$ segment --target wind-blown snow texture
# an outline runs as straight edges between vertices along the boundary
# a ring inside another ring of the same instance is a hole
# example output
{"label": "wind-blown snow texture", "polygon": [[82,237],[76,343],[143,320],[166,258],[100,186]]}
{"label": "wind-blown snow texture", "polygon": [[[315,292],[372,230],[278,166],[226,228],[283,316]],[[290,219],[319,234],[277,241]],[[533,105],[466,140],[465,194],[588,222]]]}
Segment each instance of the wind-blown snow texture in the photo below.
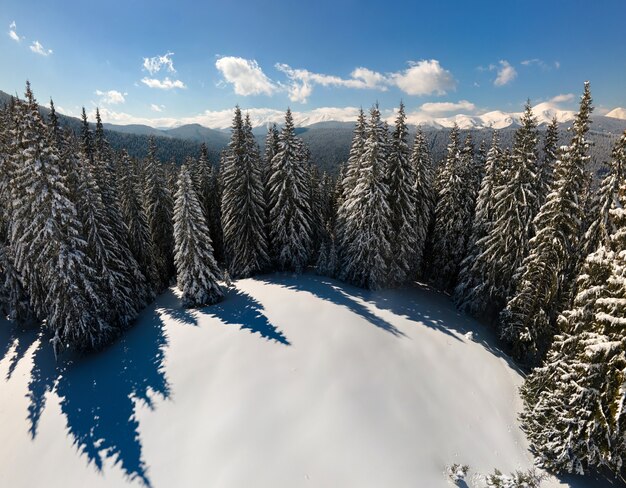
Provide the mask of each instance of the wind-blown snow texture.
{"label": "wind-blown snow texture", "polygon": [[[0,486],[93,487],[129,486],[178,487],[446,487],[445,466],[454,462],[469,464],[474,472],[527,468],[533,463],[516,417],[521,407],[517,391],[522,378],[498,350],[484,328],[456,311],[447,297],[420,288],[367,293],[320,276],[276,274],[238,281],[220,304],[193,311],[183,309],[176,291],[169,290],[144,312],[135,327],[104,352],[55,364],[50,347],[30,332],[13,332],[6,322],[0,325]],[[545,486],[590,486],[587,481],[569,485],[553,481]]]}

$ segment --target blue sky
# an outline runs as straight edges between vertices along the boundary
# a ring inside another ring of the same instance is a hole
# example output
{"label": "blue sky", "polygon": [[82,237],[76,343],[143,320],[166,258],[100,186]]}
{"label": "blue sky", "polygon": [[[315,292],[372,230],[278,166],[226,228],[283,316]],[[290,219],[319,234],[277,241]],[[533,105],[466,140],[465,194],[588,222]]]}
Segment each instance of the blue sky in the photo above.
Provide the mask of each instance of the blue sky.
{"label": "blue sky", "polygon": [[492,110],[517,111],[528,97],[535,103],[551,100],[563,109],[574,109],[584,80],[590,79],[598,112],[626,106],[626,4],[623,0],[597,1],[441,1],[433,2],[331,1],[269,1],[153,2],[130,0],[118,2],[4,0],[0,14],[0,90],[22,93],[25,79],[29,78],[41,103],[51,96],[64,112],[76,114],[83,105],[90,111],[98,104],[109,121],[120,123],[144,122],[162,126],[202,119],[198,116],[226,110],[238,104],[245,108],[309,111],[325,107],[368,107],[377,100],[383,108],[393,108],[402,99],[410,110],[445,116],[454,113],[481,113]]}

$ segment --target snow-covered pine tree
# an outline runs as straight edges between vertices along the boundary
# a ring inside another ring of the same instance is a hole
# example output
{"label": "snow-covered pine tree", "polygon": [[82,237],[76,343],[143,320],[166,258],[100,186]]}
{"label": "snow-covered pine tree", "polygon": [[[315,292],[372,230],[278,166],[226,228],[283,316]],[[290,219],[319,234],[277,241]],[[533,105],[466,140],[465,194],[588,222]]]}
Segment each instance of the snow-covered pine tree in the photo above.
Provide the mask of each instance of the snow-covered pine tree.
{"label": "snow-covered pine tree", "polygon": [[223,187],[221,209],[225,253],[229,274],[234,278],[247,277],[267,269],[269,260],[264,224],[264,205],[260,163],[259,159],[254,153],[250,153],[252,148],[251,131],[246,128],[239,107],[236,106],[231,131],[231,137],[228,148],[223,157],[221,167]]}
{"label": "snow-covered pine tree", "polygon": [[626,437],[623,432],[626,421],[626,392],[624,388],[624,373],[626,366],[626,245],[626,131],[614,149],[611,171],[603,186],[607,191],[608,213],[599,214],[600,224],[605,230],[598,249],[587,257],[578,278],[578,291],[572,308],[564,312],[559,318],[560,335],[556,336],[543,367],[535,369],[527,379],[521,391],[525,407],[522,417],[522,424],[540,464],[553,471],[583,473],[595,469],[608,469],[623,478],[626,473]]}
{"label": "snow-covered pine tree", "polygon": [[366,128],[364,149],[360,157],[358,178],[353,190],[342,204],[345,217],[344,239],[342,243],[340,276],[344,280],[361,287],[369,289],[378,289],[386,286],[388,277],[388,264],[390,259],[391,247],[389,240],[391,233],[391,212],[388,202],[389,191],[385,176],[385,162],[388,155],[388,150],[384,125],[381,121],[378,106],[374,106],[370,112],[370,119]]}
{"label": "snow-covered pine tree", "polygon": [[85,252],[92,262],[102,293],[103,317],[111,327],[126,327],[135,319],[145,294],[145,278],[141,274],[134,276],[128,272],[128,259],[127,252],[124,248],[124,241],[118,241],[113,233],[92,166],[84,153],[67,155],[78,182],[77,195],[77,215],[81,223],[86,246]]}
{"label": "snow-covered pine tree", "polygon": [[216,165],[211,167],[208,196],[209,194],[207,219],[209,229],[211,236],[215,259],[220,263],[224,262],[224,243],[221,216],[222,189],[220,167]]}
{"label": "snow-covered pine tree", "polygon": [[81,130],[80,134],[81,148],[84,153],[91,163],[93,160],[95,147],[94,146],[93,133],[89,125],[87,117],[85,108],[82,106],[81,122]]}
{"label": "snow-covered pine tree", "polygon": [[415,176],[415,186],[413,192],[415,196],[415,216],[416,234],[415,257],[414,270],[417,275],[421,274],[426,243],[433,216],[434,206],[434,169],[425,135],[419,126],[416,131],[413,147],[411,153],[411,162]]}
{"label": "snow-covered pine tree", "polygon": [[120,194],[120,205],[121,215],[125,223],[127,231],[126,241],[128,242],[129,248],[138,264],[141,272],[147,281],[150,298],[154,296],[154,292],[158,289],[160,280],[155,263],[155,253],[147,218],[142,202],[142,195],[143,189],[134,164],[127,152],[123,150],[121,158],[120,171],[121,176],[119,188]]}
{"label": "snow-covered pine tree", "polygon": [[538,182],[538,193],[539,205],[543,205],[548,194],[553,184],[554,168],[558,155],[558,140],[559,136],[558,129],[558,123],[556,115],[547,127],[545,132],[542,157],[538,162],[537,178]]}
{"label": "snow-covered pine tree", "polygon": [[174,216],[175,263],[178,286],[182,293],[183,305],[187,307],[199,307],[213,304],[221,300],[224,295],[217,281],[221,275],[219,267],[214,259],[209,230],[188,169],[184,164],[181,168],[175,201]]}
{"label": "snow-covered pine tree", "polygon": [[32,306],[37,316],[46,319],[45,325],[53,335],[52,344],[57,354],[63,347],[78,348],[96,348],[107,342],[112,335],[112,329],[102,318],[103,307],[102,294],[93,265],[85,251],[85,242],[80,234],[81,226],[76,217],[76,207],[68,197],[68,191],[59,167],[59,155],[40,114],[29,84],[27,82],[25,102],[17,101],[17,113],[12,155],[15,170],[12,188],[12,195],[14,204],[11,221],[11,246],[16,266],[27,288]]}
{"label": "snow-covered pine tree", "polygon": [[570,292],[563,287],[571,285],[573,263],[577,265],[581,233],[582,210],[579,201],[586,182],[585,166],[589,158],[588,154],[590,142],[586,137],[590,123],[590,115],[593,109],[589,83],[586,82],[579,109],[574,121],[572,141],[568,147],[563,149],[555,168],[555,179],[552,189],[534,222],[536,234],[529,244],[530,250],[520,270],[517,289],[500,316],[501,336],[510,344],[514,357],[525,364],[535,365],[540,363],[550,345],[555,329],[555,321],[563,300],[564,293]]}
{"label": "snow-covered pine tree", "polygon": [[[98,107],[96,110],[96,125],[94,133],[94,162],[89,168],[94,177],[100,193],[100,197],[104,213],[99,216],[101,222],[111,234],[116,245],[111,251],[113,261],[109,267],[116,273],[125,275],[114,278],[122,283],[132,283],[134,294],[135,307],[138,311],[152,299],[152,293],[136,259],[131,251],[128,239],[128,228],[122,215],[120,204],[120,197],[119,184],[114,153],[107,141]],[[124,297],[118,297],[122,311],[124,308]],[[123,263],[123,267],[119,268],[119,262]]]}
{"label": "snow-covered pine tree", "polygon": [[498,164],[502,169],[506,168],[501,178],[494,178],[495,185],[492,191],[492,224],[480,243],[480,250],[473,265],[475,284],[463,283],[463,289],[471,293],[461,300],[464,308],[477,315],[496,315],[500,312],[515,289],[515,276],[528,252],[528,242],[532,235],[532,225],[536,207],[537,178],[536,173],[536,146],[537,138],[536,121],[529,102],[520,121],[521,127],[516,131],[512,154],[507,162],[502,161]]}
{"label": "snow-covered pine tree", "polygon": [[265,141],[265,149],[264,158],[262,164],[262,177],[263,191],[265,206],[265,231],[268,241],[268,249],[272,249],[271,242],[270,207],[270,194],[269,179],[272,172],[271,166],[273,158],[279,149],[279,131],[275,123],[268,127],[268,130]]}
{"label": "snow-covered pine tree", "polygon": [[298,273],[304,271],[310,257],[311,244],[311,231],[310,185],[307,168],[307,162],[303,159],[305,155],[301,142],[296,138],[292,112],[288,109],[285,116],[285,123],[279,137],[279,149],[272,161],[271,169],[272,173],[269,180],[271,236],[272,249],[277,267],[282,270],[292,270]]}
{"label": "snow-covered pine tree", "polygon": [[156,267],[158,276],[157,291],[161,291],[169,285],[170,280],[174,273],[173,252],[173,228],[172,223],[173,201],[168,189],[163,167],[156,157],[156,144],[154,138],[150,136],[148,154],[144,164],[146,181],[144,185],[145,191],[143,198],[147,220],[154,251],[154,263]]}
{"label": "snow-covered pine tree", "polygon": [[456,123],[450,133],[446,158],[439,176],[439,193],[435,210],[434,225],[431,243],[429,270],[430,279],[437,287],[443,290],[450,290],[456,282],[460,264],[465,255],[468,234],[472,230],[467,228],[467,223],[472,219],[467,213],[468,209],[465,196],[467,192],[465,177],[466,171],[462,164],[459,143],[459,129]]}
{"label": "snow-covered pine tree", "polygon": [[415,253],[418,242],[418,224],[416,210],[417,203],[415,190],[417,182],[415,167],[410,160],[410,151],[407,142],[408,132],[404,104],[401,102],[397,115],[389,149],[386,168],[386,183],[388,187],[388,204],[391,212],[390,217],[391,233],[389,237],[391,248],[388,283],[392,285],[402,285],[411,279],[417,257]]}
{"label": "snow-covered pine tree", "polygon": [[316,263],[322,241],[325,237],[324,220],[324,214],[322,211],[322,186],[321,176],[318,167],[309,163],[307,168],[309,183],[309,208],[312,210],[310,223],[311,233],[311,240],[310,259],[314,265]]}
{"label": "snow-covered pine tree", "polygon": [[537,213],[541,204],[539,198],[540,191],[544,181],[539,179],[539,172],[540,164],[538,154],[538,147],[539,135],[537,127],[537,120],[532,110],[530,100],[528,100],[525,105],[524,111],[520,120],[520,126],[515,132],[514,140],[512,150],[512,163],[511,176],[517,177],[520,185],[524,186],[523,199],[517,200],[528,209],[524,211],[526,215],[522,217],[522,221],[528,219],[532,220]]}
{"label": "snow-covered pine tree", "polygon": [[210,210],[211,201],[212,171],[213,169],[208,157],[208,150],[207,145],[203,142],[200,147],[200,154],[198,160],[193,160],[194,164],[193,166],[188,166],[194,183],[194,187],[202,208],[204,214],[208,221]]}
{"label": "snow-covered pine tree", "polygon": [[[464,174],[463,178],[466,182],[466,191],[463,199],[463,203],[465,207],[464,213],[468,220],[466,223],[468,229],[471,229],[474,213],[476,201],[479,190],[482,177],[482,173],[484,169],[481,165],[481,161],[475,156],[475,147],[471,133],[467,133],[460,154],[462,168]],[[470,234],[468,232],[468,239]]]}
{"label": "snow-covered pine tree", "polygon": [[360,171],[359,167],[364,149],[366,125],[366,118],[363,110],[360,108],[352,140],[348,161],[339,171],[339,177],[337,181],[337,199],[338,203],[336,229],[336,236],[340,251],[347,247],[347,243],[351,238],[344,233],[347,217],[346,213],[348,209],[345,204],[354,188]]}
{"label": "snow-covered pine tree", "polygon": [[0,312],[6,317],[19,323],[29,322],[32,318],[32,312],[26,292],[23,287],[21,278],[15,268],[9,240],[9,233],[13,203],[11,193],[11,181],[13,173],[13,159],[11,153],[11,145],[13,134],[12,129],[14,125],[14,101],[11,107],[0,108]]}
{"label": "snow-covered pine tree", "polygon": [[484,173],[477,199],[468,252],[462,263],[454,298],[459,308],[475,315],[483,315],[492,302],[490,285],[496,281],[493,275],[494,265],[488,252],[490,242],[494,235],[491,231],[495,225],[496,189],[504,183],[503,170],[505,166],[504,154],[499,144],[499,133],[494,130],[491,146],[487,154]]}

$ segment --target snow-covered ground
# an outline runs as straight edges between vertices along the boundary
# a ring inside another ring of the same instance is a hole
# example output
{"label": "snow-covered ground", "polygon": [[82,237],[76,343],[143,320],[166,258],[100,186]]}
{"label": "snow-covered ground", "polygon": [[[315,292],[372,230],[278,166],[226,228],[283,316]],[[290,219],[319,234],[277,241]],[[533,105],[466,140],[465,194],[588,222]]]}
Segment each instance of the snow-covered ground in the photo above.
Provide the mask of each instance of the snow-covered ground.
{"label": "snow-covered ground", "polygon": [[[446,297],[421,288],[367,293],[323,277],[276,274],[237,282],[222,304],[196,311],[182,309],[174,289],[161,296],[118,343],[98,354],[55,363],[50,346],[41,344],[35,332],[17,332],[0,322],[0,487],[109,487],[114,486],[191,487],[449,487],[443,473],[446,465],[456,462],[471,465],[468,486],[480,486],[471,473],[531,467],[532,459],[516,419],[521,404],[517,392],[522,377],[495,345],[488,330],[458,313]],[[546,486],[592,486],[588,481],[559,482],[553,479]],[[609,486],[605,480],[593,486]]]}

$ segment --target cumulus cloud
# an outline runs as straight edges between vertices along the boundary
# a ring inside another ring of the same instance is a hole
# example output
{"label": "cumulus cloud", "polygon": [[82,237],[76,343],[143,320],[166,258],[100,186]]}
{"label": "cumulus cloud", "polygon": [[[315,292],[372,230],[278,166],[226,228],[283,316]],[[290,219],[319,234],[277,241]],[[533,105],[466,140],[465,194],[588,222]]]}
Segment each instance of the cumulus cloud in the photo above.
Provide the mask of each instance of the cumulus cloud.
{"label": "cumulus cloud", "polygon": [[277,89],[277,85],[268,78],[255,60],[250,60],[239,57],[231,56],[219,57],[215,64],[216,68],[221,72],[225,82],[233,85],[235,93],[243,96],[264,94],[269,95],[273,94]]}
{"label": "cumulus cloud", "polygon": [[106,91],[96,90],[95,94],[100,97],[99,103],[104,104],[113,105],[118,104],[125,103],[125,96],[129,94],[123,93],[116,90],[112,90]]}
{"label": "cumulus cloud", "polygon": [[500,60],[499,63],[500,66],[497,72],[497,76],[494,82],[494,86],[503,86],[508,84],[514,80],[517,76],[517,72],[513,66],[509,62],[505,60]]}
{"label": "cumulus cloud", "polygon": [[574,99],[575,95],[571,93],[567,94],[560,94],[550,99],[549,102],[556,103],[562,103],[570,101]]}
{"label": "cumulus cloud", "polygon": [[10,29],[8,34],[11,39],[17,42],[20,42],[22,38],[17,34],[16,29],[16,22],[14,21],[13,20],[9,26],[9,30]]}
{"label": "cumulus cloud", "polygon": [[410,95],[427,95],[431,94],[444,95],[447,91],[455,89],[456,83],[450,71],[444,69],[437,60],[424,60],[416,62],[410,62],[409,66],[406,70],[396,73],[391,74],[390,78],[401,90]]}
{"label": "cumulus cloud", "polygon": [[150,88],[155,88],[165,90],[169,90],[178,88],[183,89],[187,86],[180,80],[171,80],[168,76],[161,80],[154,78],[143,77],[140,81]]}
{"label": "cumulus cloud", "polygon": [[352,71],[349,78],[342,78],[338,76],[317,73],[304,69],[295,69],[284,63],[276,63],[275,68],[285,74],[288,78],[287,90],[291,101],[306,103],[315,85],[326,86],[339,86],[358,89],[375,89],[386,91],[387,89],[388,79],[382,74],[363,67],[359,67]]}
{"label": "cumulus cloud", "polygon": [[328,87],[332,86],[356,89],[369,89],[385,91],[391,86],[396,86],[408,95],[422,95],[431,94],[442,95],[455,88],[456,82],[449,71],[444,69],[437,60],[425,60],[409,63],[408,69],[384,74],[364,67],[357,67],[346,77],[314,72],[306,69],[292,67],[284,63],[275,63],[275,69],[288,77],[286,82],[274,81],[267,76],[255,60],[227,56],[219,58],[216,63],[216,67],[222,74],[224,83],[232,84],[236,94],[243,95],[272,94],[278,91],[287,92],[291,101],[302,103],[306,103],[313,92],[315,86]]}
{"label": "cumulus cloud", "polygon": [[462,100],[458,102],[430,102],[422,104],[420,108],[421,111],[431,114],[436,114],[452,112],[457,111],[468,111],[470,112],[475,110],[475,105],[467,100]]}
{"label": "cumulus cloud", "polygon": [[172,52],[167,52],[166,54],[158,56],[146,58],[143,58],[143,69],[147,71],[152,75],[153,75],[163,69],[174,74],[176,71],[173,64],[172,56],[175,54]]}
{"label": "cumulus cloud", "polygon": [[38,41],[36,40],[29,46],[31,51],[35,53],[43,56],[47,56],[53,53],[53,49],[47,49]]}
{"label": "cumulus cloud", "polygon": [[152,111],[157,112],[162,112],[165,107],[164,105],[152,104],[151,103],[150,107]]}

